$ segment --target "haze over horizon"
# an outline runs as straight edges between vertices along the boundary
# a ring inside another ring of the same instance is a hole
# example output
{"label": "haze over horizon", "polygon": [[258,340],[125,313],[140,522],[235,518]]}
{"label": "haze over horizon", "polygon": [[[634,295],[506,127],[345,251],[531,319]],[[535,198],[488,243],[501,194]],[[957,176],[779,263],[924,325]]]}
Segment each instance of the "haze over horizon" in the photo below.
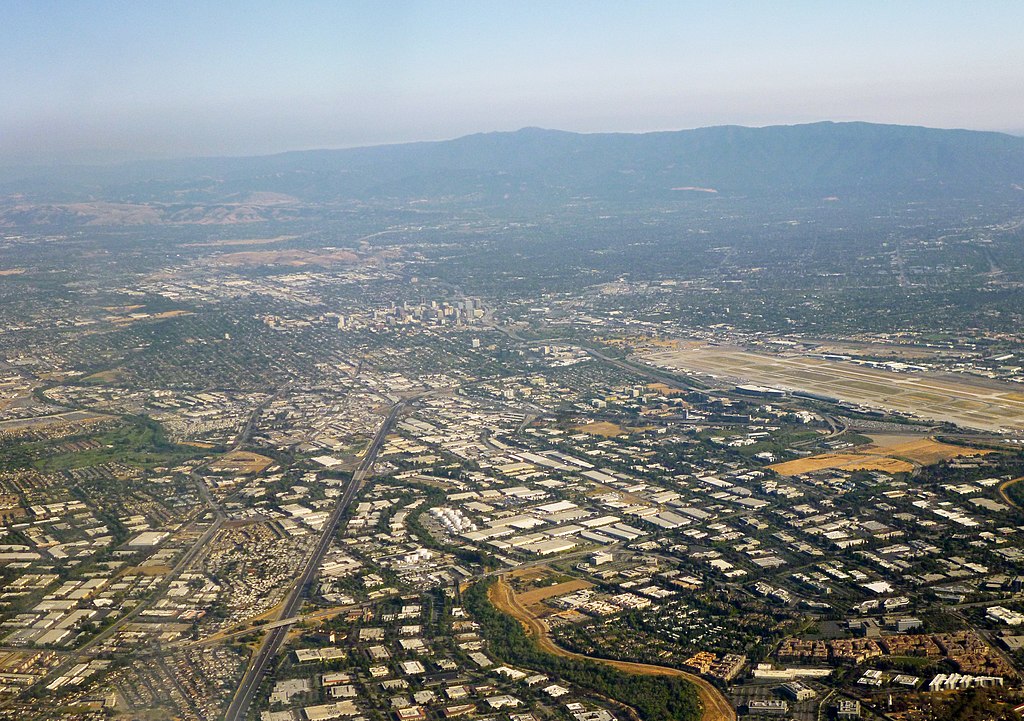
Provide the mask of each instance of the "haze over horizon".
{"label": "haze over horizon", "polygon": [[269,3],[171,4],[16,2],[7,4],[0,81],[6,104],[0,114],[0,162],[106,162],[139,158],[265,154],[297,149],[330,148],[450,138],[471,133],[536,126],[580,132],[641,132],[729,124],[753,126],[851,120],[1022,133],[1024,51],[1016,32],[1024,20],[1024,6],[1006,1],[973,5],[953,2],[861,3],[837,7],[802,1],[770,6],[746,1],[717,4],[654,2],[628,7],[602,3],[517,3],[512,6],[427,1],[394,3],[306,3],[297,10]]}

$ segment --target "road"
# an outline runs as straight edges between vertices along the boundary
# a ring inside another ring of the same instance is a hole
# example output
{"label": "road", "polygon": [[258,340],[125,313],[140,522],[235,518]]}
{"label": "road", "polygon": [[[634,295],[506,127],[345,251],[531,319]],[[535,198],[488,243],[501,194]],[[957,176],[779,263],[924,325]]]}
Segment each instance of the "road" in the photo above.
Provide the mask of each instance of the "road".
{"label": "road", "polygon": [[325,608],[259,625],[247,625],[227,631],[222,631],[210,636],[196,640],[180,641],[177,645],[190,647],[220,644],[227,640],[236,639],[257,633],[261,633],[279,626],[326,619],[345,613],[349,613],[356,609],[362,609],[366,607],[367,603],[352,604]]}
{"label": "road", "polygon": [[293,387],[294,382],[288,382],[256,406],[249,415],[245,424],[236,436],[231,451],[235,451],[240,449],[248,442],[255,427],[257,421],[267,407],[276,400],[280,398],[289,390]]}
{"label": "road", "polygon": [[527,340],[518,335],[515,329],[502,324],[492,322],[486,325],[490,328],[502,333],[513,341],[535,345],[547,342],[571,347],[584,351],[593,357],[624,370],[641,376],[655,382],[662,383],[671,387],[678,387],[691,392],[707,394],[700,382],[689,376],[674,375],[668,372],[660,371],[643,364],[612,357],[591,346],[582,345],[564,338],[559,337],[547,339],[542,338]]}
{"label": "road", "polygon": [[691,378],[685,378],[667,373],[661,372],[641,364],[614,358],[603,353],[594,348],[585,346],[578,346],[590,355],[623,370],[645,377],[649,380],[667,385],[671,387],[679,387],[691,392],[707,394],[700,387],[696,387],[697,382]]}
{"label": "road", "polygon": [[280,649],[292,626],[298,621],[297,614],[321,563],[332,543],[342,516],[359,491],[399,413],[411,399],[399,402],[393,407],[375,435],[362,460],[330,516],[313,551],[281,609],[281,618],[293,622],[273,626],[265,636],[259,650],[250,663],[224,717],[224,721],[240,721],[246,717],[248,710],[269,665]]}
{"label": "road", "polygon": [[792,444],[793,447],[802,447],[818,445],[827,440],[834,439],[848,430],[847,425],[841,420],[825,413],[819,412],[818,414],[830,428],[828,434],[821,436],[816,436],[803,441],[797,441]]}

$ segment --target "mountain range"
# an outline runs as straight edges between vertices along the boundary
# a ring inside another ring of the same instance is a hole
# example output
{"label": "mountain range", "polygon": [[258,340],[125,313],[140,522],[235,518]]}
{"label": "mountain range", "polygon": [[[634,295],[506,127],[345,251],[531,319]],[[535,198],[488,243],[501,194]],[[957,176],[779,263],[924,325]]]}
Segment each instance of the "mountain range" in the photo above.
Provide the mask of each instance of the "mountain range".
{"label": "mountain range", "polygon": [[814,199],[826,197],[930,201],[946,198],[1024,198],[1024,138],[999,133],[877,124],[820,122],[812,124],[756,128],[725,126],[667,132],[583,134],[534,128],[470,135],[458,139],[348,149],[289,152],[269,156],[201,158],[134,162],[117,165],[0,169],[0,223],[100,222],[104,224],[178,222],[242,222],[264,219],[289,207],[345,202],[428,202],[553,207],[582,199],[641,206],[684,197],[741,197]]}

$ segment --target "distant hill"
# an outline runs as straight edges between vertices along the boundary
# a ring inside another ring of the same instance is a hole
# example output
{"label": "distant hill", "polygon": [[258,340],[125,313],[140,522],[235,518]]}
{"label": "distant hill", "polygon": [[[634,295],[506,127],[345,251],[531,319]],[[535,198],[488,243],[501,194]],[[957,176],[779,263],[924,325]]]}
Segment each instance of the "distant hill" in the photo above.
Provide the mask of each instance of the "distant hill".
{"label": "distant hill", "polygon": [[[392,201],[402,203],[419,199],[484,204],[561,204],[581,196],[609,202],[644,204],[687,195],[819,198],[831,196],[920,200],[1024,196],[1024,138],[997,133],[860,123],[824,123],[756,128],[729,126],[640,134],[581,134],[536,128],[472,135],[453,140],[347,149],[292,152],[269,156],[136,162],[114,166],[0,171],[0,220],[29,222],[35,205],[49,202],[44,217],[80,217],[82,205],[69,214],[66,203],[160,204],[159,214],[169,222],[196,216],[202,222],[280,215],[284,206],[343,201]],[[117,216],[147,223],[151,214],[130,214],[119,208]],[[194,208],[220,204],[213,220]]]}

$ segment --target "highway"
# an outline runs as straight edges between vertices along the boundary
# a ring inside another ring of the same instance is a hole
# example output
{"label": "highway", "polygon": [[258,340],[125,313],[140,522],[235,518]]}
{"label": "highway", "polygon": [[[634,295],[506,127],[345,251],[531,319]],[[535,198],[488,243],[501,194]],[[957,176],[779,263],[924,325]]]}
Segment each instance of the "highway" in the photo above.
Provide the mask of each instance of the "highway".
{"label": "highway", "polygon": [[253,698],[258,690],[264,674],[286,638],[292,625],[299,620],[296,616],[323,559],[333,540],[342,515],[360,490],[392,425],[408,401],[403,399],[393,407],[375,435],[362,460],[324,527],[319,540],[281,609],[281,619],[292,623],[276,624],[266,634],[259,650],[250,663],[224,717],[224,721],[241,721],[245,719]]}
{"label": "highway", "polygon": [[640,375],[656,382],[675,387],[680,387],[692,392],[707,393],[698,387],[693,379],[651,368],[645,365],[611,357],[592,347],[586,346],[576,346],[592,356],[626,371]]}

